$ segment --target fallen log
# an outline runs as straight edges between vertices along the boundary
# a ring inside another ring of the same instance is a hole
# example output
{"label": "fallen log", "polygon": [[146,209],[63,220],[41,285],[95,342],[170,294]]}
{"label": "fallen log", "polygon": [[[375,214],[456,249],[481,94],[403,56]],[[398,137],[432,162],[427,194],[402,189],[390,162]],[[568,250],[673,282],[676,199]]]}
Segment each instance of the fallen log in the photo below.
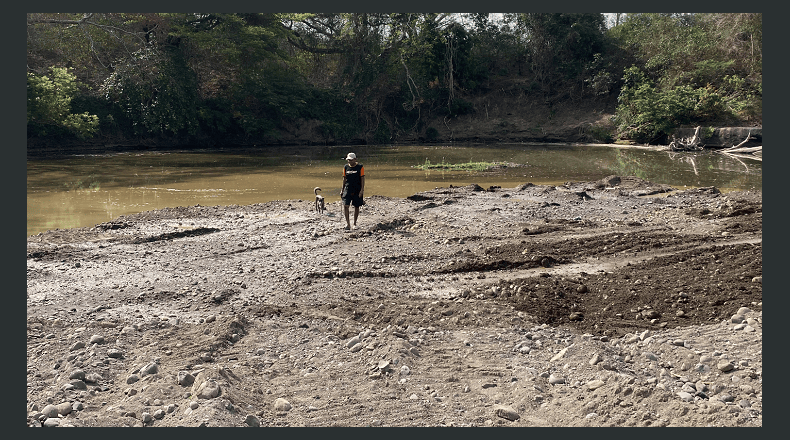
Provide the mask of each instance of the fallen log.
{"label": "fallen log", "polygon": [[760,152],[762,151],[762,146],[758,146],[754,147],[747,147],[732,149],[728,149],[722,152],[731,153],[736,153],[747,154],[751,153]]}
{"label": "fallen log", "polygon": [[669,148],[674,151],[682,151],[699,150],[703,149],[703,147],[699,133],[702,126],[697,126],[695,130],[694,135],[690,138],[686,138],[676,139],[673,134],[673,140],[669,143]]}

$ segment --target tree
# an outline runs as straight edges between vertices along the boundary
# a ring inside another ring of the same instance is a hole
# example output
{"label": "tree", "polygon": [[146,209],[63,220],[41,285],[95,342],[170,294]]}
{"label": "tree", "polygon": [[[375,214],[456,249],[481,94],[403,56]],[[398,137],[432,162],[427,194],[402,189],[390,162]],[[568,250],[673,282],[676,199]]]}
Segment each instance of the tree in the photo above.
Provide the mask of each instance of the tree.
{"label": "tree", "polygon": [[76,77],[65,68],[51,67],[49,76],[45,75],[40,76],[31,72],[27,73],[27,110],[28,134],[42,136],[50,134],[69,133],[82,137],[88,137],[94,134],[99,124],[98,117],[87,112],[78,114],[71,113],[71,102],[78,89]]}

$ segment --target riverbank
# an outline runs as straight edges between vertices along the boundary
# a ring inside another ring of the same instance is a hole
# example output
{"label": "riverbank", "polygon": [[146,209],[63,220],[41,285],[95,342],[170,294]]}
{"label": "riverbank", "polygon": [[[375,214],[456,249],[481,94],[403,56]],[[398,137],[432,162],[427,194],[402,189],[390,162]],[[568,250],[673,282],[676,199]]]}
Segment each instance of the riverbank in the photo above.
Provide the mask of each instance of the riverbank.
{"label": "riverbank", "polygon": [[682,191],[628,177],[611,176],[598,182],[578,182],[556,187],[525,184],[512,188],[439,188],[402,199],[376,196],[366,199],[357,229],[346,233],[339,204],[331,203],[323,216],[311,210],[310,200],[285,200],[256,205],[172,208],[126,216],[89,228],[50,231],[27,238],[27,419],[28,425],[95,426],[762,426],[762,193],[749,192],[721,194],[713,187]]}

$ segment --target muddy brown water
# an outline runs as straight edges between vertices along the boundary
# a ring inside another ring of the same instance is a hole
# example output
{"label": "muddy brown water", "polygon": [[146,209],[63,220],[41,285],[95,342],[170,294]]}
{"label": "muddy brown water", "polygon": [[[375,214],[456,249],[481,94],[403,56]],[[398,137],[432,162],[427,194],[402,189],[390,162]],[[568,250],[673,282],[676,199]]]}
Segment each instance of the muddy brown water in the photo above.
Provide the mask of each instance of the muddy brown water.
{"label": "muddy brown water", "polygon": [[[758,161],[733,159],[714,152],[674,153],[649,149],[588,145],[543,145],[506,144],[500,145],[432,146],[419,145],[397,146],[282,147],[248,151],[208,151],[124,153],[74,156],[55,159],[30,159],[27,163],[27,236],[48,230],[92,226],[127,214],[169,207],[185,206],[244,205],[277,200],[312,200],[314,187],[319,186],[328,204],[339,199],[343,161],[347,152],[355,151],[367,170],[366,196],[404,197],[437,187],[469,185],[512,187],[522,183],[558,184],[570,181],[593,181],[612,174],[633,176],[679,188],[715,186],[722,190],[762,190],[762,164]],[[430,163],[502,162],[508,165],[485,171],[424,171],[414,166]]]}

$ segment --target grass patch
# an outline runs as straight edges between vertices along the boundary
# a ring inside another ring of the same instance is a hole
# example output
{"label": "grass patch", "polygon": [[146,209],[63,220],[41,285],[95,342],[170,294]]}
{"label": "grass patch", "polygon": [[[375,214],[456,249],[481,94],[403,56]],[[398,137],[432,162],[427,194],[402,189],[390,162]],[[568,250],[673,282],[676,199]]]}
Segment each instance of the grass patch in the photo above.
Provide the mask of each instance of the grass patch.
{"label": "grass patch", "polygon": [[452,164],[444,162],[444,160],[440,163],[431,163],[427,158],[424,164],[413,166],[416,168],[427,171],[432,170],[467,171],[486,171],[495,168],[503,168],[509,166],[509,164],[502,162],[472,162]]}

